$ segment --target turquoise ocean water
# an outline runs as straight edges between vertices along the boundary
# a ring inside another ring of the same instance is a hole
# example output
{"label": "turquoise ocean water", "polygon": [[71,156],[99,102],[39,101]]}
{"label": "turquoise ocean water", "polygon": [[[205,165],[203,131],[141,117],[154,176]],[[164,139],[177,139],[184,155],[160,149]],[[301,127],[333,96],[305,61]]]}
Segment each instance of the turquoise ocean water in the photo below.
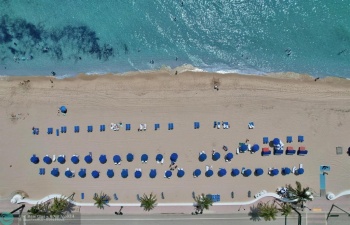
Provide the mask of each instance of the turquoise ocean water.
{"label": "turquoise ocean water", "polygon": [[310,74],[314,76],[338,76],[350,78],[350,0],[227,0],[58,0],[0,0],[0,75],[50,75],[51,71],[55,71],[58,77],[75,75],[82,72],[89,73],[125,72],[143,70],[155,70],[167,65],[172,68],[187,64],[208,71],[225,73],[231,71],[243,73],[258,74],[289,71]]}

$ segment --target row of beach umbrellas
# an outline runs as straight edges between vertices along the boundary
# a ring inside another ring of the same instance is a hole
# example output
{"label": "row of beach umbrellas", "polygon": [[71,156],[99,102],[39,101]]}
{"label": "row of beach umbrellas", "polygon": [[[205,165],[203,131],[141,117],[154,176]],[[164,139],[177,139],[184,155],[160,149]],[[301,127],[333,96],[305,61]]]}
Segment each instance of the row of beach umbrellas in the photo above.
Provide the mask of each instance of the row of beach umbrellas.
{"label": "row of beach umbrellas", "polygon": [[[242,173],[243,176],[248,177],[252,174],[252,170],[243,168],[241,172],[237,169],[233,168],[231,171],[231,176],[237,176]],[[220,168],[217,173],[218,176],[221,177],[225,176],[227,174],[227,170],[224,168]],[[254,176],[260,176],[264,174],[264,170],[261,168],[256,168],[254,172]],[[279,174],[279,170],[274,168],[269,170],[269,176],[275,176]],[[65,176],[69,178],[74,177],[74,172],[68,168],[65,172]],[[58,168],[52,168],[51,174],[57,178],[60,174]],[[142,177],[142,169],[136,169],[134,175],[138,179]],[[149,175],[150,178],[155,178],[157,175],[157,169],[151,169]],[[121,177],[126,178],[129,176],[128,169],[122,169],[121,173]],[[164,172],[164,178],[171,178],[173,173],[170,169]],[[214,175],[214,172],[211,168],[206,170],[205,175],[206,177],[210,177]],[[96,170],[92,170],[91,174],[93,178],[97,178],[100,176],[100,172]],[[193,173],[193,177],[199,177],[202,173],[200,169],[195,169]],[[291,170],[287,167],[282,168],[282,174],[287,175],[291,173]],[[86,178],[86,169],[81,169],[78,174],[82,178]],[[177,174],[178,177],[182,177],[185,175],[185,171],[181,168],[179,168]],[[113,169],[108,169],[106,174],[110,178],[114,177],[114,173]],[[304,173],[304,168],[300,168],[295,172],[300,175]]]}
{"label": "row of beach umbrellas", "polygon": [[[50,164],[55,160],[52,158],[48,155],[47,155],[43,157],[43,161],[47,164]],[[40,161],[39,157],[34,154],[33,154],[31,158],[30,159],[31,163],[38,164]],[[92,154],[89,154],[84,157],[84,161],[89,164],[92,163],[93,159]],[[71,162],[75,164],[77,164],[80,162],[79,155],[73,155],[71,158]],[[113,157],[113,161],[115,164],[119,164],[122,160],[120,156],[121,155],[114,155]],[[107,161],[107,156],[103,154],[101,154],[99,158],[99,160],[101,164],[105,164]],[[57,161],[61,164],[63,164],[67,161],[64,155],[61,155],[57,157]],[[134,159],[134,156],[131,152],[126,155],[126,160],[131,163]],[[177,153],[173,153],[172,155],[171,153],[170,159],[172,162],[176,162],[178,158],[178,157]],[[148,155],[146,154],[142,154],[141,157],[141,162],[147,162],[148,160]],[[161,162],[163,159],[163,155],[161,154],[157,154],[156,159],[157,162]]]}

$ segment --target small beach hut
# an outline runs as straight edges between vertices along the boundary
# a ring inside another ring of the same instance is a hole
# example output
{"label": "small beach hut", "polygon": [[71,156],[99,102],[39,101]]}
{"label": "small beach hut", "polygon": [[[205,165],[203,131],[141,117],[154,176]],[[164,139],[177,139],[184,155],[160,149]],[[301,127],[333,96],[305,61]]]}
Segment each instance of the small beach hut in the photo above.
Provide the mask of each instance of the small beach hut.
{"label": "small beach hut", "polygon": [[172,162],[176,162],[178,158],[178,154],[176,153],[172,153],[170,157],[170,159]]}
{"label": "small beach hut", "polygon": [[205,176],[207,177],[211,177],[213,174],[213,170],[212,169],[208,169],[210,170],[206,171]]}
{"label": "small beach hut", "polygon": [[73,175],[72,171],[68,170],[65,171],[65,176],[69,178],[72,178],[73,176]]}
{"label": "small beach hut", "polygon": [[220,170],[218,172],[218,176],[221,177],[225,176],[227,173],[226,169],[224,168],[220,168]]}
{"label": "small beach hut", "polygon": [[113,160],[115,164],[119,164],[121,161],[121,157],[118,155],[114,155]]}
{"label": "small beach hut", "polygon": [[64,156],[62,155],[60,155],[57,159],[57,160],[60,164],[64,164],[66,161]]}
{"label": "small beach hut", "polygon": [[233,159],[233,153],[230,152],[226,154],[225,159],[225,160],[230,161]]}
{"label": "small beach hut", "polygon": [[170,178],[172,175],[172,171],[168,170],[165,172],[165,177],[168,178]]}
{"label": "small beach hut", "polygon": [[79,163],[79,157],[77,155],[73,155],[71,158],[72,163],[77,164]]}
{"label": "small beach hut", "polygon": [[251,148],[251,152],[254,153],[258,151],[259,149],[259,145],[258,144],[254,144]]}
{"label": "small beach hut", "polygon": [[126,157],[128,162],[132,162],[134,159],[134,157],[132,153],[128,153]]}
{"label": "small beach hut", "polygon": [[233,168],[231,172],[231,175],[233,176],[237,176],[241,173],[240,172],[238,169],[234,168]]}
{"label": "small beach hut", "polygon": [[61,106],[59,109],[61,113],[65,113],[63,114],[67,113],[67,107],[65,106]]}
{"label": "small beach hut", "polygon": [[258,176],[262,175],[264,172],[262,168],[256,168],[255,171],[255,175]]}
{"label": "small beach hut", "polygon": [[157,154],[156,156],[156,160],[157,162],[161,162],[163,159],[163,155],[161,154]]}
{"label": "small beach hut", "polygon": [[141,162],[147,162],[148,160],[148,155],[146,154],[142,154],[141,157]]}
{"label": "small beach hut", "polygon": [[286,167],[284,168],[282,168],[282,173],[283,175],[287,175],[291,173],[291,172],[290,168]]}
{"label": "small beach hut", "polygon": [[86,170],[85,169],[81,169],[78,174],[81,178],[85,178],[86,176]]}
{"label": "small beach hut", "polygon": [[47,164],[51,164],[52,163],[52,159],[47,155],[43,158],[43,161]]}
{"label": "small beach hut", "polygon": [[197,177],[201,175],[201,170],[200,169],[196,169],[193,174],[194,177]]}
{"label": "small beach hut", "polygon": [[138,170],[134,172],[136,173],[134,174],[135,178],[139,179],[140,177],[141,179],[142,173],[142,172]]}
{"label": "small beach hut", "polygon": [[182,170],[178,170],[177,175],[179,178],[183,177],[185,174],[184,170],[180,169]]}
{"label": "small beach hut", "polygon": [[205,153],[201,153],[199,156],[199,161],[203,162],[204,161],[207,159],[207,155]]}
{"label": "small beach hut", "polygon": [[212,159],[215,161],[219,159],[220,157],[220,153],[219,152],[215,152],[212,156]]}
{"label": "small beach hut", "polygon": [[99,172],[95,170],[94,171],[93,170],[91,174],[93,178],[98,178],[99,176]]}
{"label": "small beach hut", "polygon": [[39,158],[34,154],[33,154],[30,160],[32,163],[37,164],[39,163]]}
{"label": "small beach hut", "polygon": [[122,178],[127,178],[128,176],[128,169],[123,169],[121,173]]}
{"label": "small beach hut", "polygon": [[84,158],[85,162],[89,164],[92,162],[92,157],[89,153],[89,155],[86,155]]}
{"label": "small beach hut", "polygon": [[60,176],[59,175],[59,171],[58,168],[53,168],[51,172],[51,176],[52,175],[56,177]]}
{"label": "small beach hut", "polygon": [[107,162],[107,158],[106,155],[102,154],[101,154],[99,158],[99,160],[101,164],[105,164]]}
{"label": "small beach hut", "polygon": [[107,172],[107,176],[110,178],[114,177],[114,171],[112,169],[108,169]]}
{"label": "small beach hut", "polygon": [[247,177],[251,175],[252,173],[253,172],[249,169],[245,169],[243,173],[244,176]]}
{"label": "small beach hut", "polygon": [[153,178],[152,179],[156,177],[157,174],[156,169],[151,169],[150,172],[149,176],[151,177],[149,178]]}

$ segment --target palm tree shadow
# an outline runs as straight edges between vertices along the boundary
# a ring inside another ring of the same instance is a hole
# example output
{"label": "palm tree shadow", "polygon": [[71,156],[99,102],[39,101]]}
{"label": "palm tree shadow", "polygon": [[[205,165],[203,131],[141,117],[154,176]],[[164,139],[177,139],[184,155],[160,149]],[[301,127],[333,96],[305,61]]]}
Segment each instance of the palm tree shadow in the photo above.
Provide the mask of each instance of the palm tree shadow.
{"label": "palm tree shadow", "polygon": [[255,221],[260,221],[261,219],[259,215],[259,209],[253,205],[254,206],[250,207],[250,213],[249,211],[248,216],[252,217],[250,219],[250,220]]}

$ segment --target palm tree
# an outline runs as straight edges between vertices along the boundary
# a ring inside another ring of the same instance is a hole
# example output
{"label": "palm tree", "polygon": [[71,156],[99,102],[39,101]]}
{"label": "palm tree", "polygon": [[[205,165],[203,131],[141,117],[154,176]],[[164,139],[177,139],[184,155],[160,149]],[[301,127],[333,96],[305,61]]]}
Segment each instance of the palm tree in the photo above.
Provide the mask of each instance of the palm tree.
{"label": "palm tree", "polygon": [[140,196],[140,200],[141,204],[140,207],[144,207],[142,208],[146,211],[148,211],[152,210],[156,207],[157,203],[157,199],[155,194],[154,196],[152,192],[149,196],[145,194],[141,197]]}
{"label": "palm tree", "polygon": [[70,203],[66,197],[63,197],[59,198],[54,198],[50,208],[49,209],[51,215],[54,216],[62,216],[64,212],[68,210],[69,208]]}
{"label": "palm tree", "polygon": [[281,208],[279,210],[284,217],[285,215],[285,224],[287,224],[287,216],[291,214],[292,210],[292,205],[291,207],[290,203],[289,203],[283,202],[285,203],[279,204]]}
{"label": "palm tree", "polygon": [[310,189],[309,187],[303,188],[302,187],[300,182],[296,181],[296,188],[294,188],[290,185],[291,184],[287,185],[288,193],[288,197],[290,200],[294,200],[296,203],[300,203],[303,205],[300,207],[304,208],[304,203],[307,201],[311,201],[313,200],[313,196],[311,192],[308,190]]}
{"label": "palm tree", "polygon": [[264,203],[260,202],[258,205],[259,212],[258,212],[260,217],[264,218],[265,222],[266,221],[276,220],[276,216],[278,212],[278,210],[274,202],[270,204],[268,203],[270,202]]}
{"label": "palm tree", "polygon": [[99,196],[96,192],[93,198],[94,202],[95,201],[94,205],[95,205],[100,209],[104,209],[104,206],[107,205],[110,200],[110,198],[106,193],[105,195],[102,191]]}
{"label": "palm tree", "polygon": [[208,210],[210,206],[212,206],[213,203],[212,198],[210,198],[203,193],[202,194],[195,197],[196,207],[197,210],[201,212],[199,213],[202,214],[204,209]]}

